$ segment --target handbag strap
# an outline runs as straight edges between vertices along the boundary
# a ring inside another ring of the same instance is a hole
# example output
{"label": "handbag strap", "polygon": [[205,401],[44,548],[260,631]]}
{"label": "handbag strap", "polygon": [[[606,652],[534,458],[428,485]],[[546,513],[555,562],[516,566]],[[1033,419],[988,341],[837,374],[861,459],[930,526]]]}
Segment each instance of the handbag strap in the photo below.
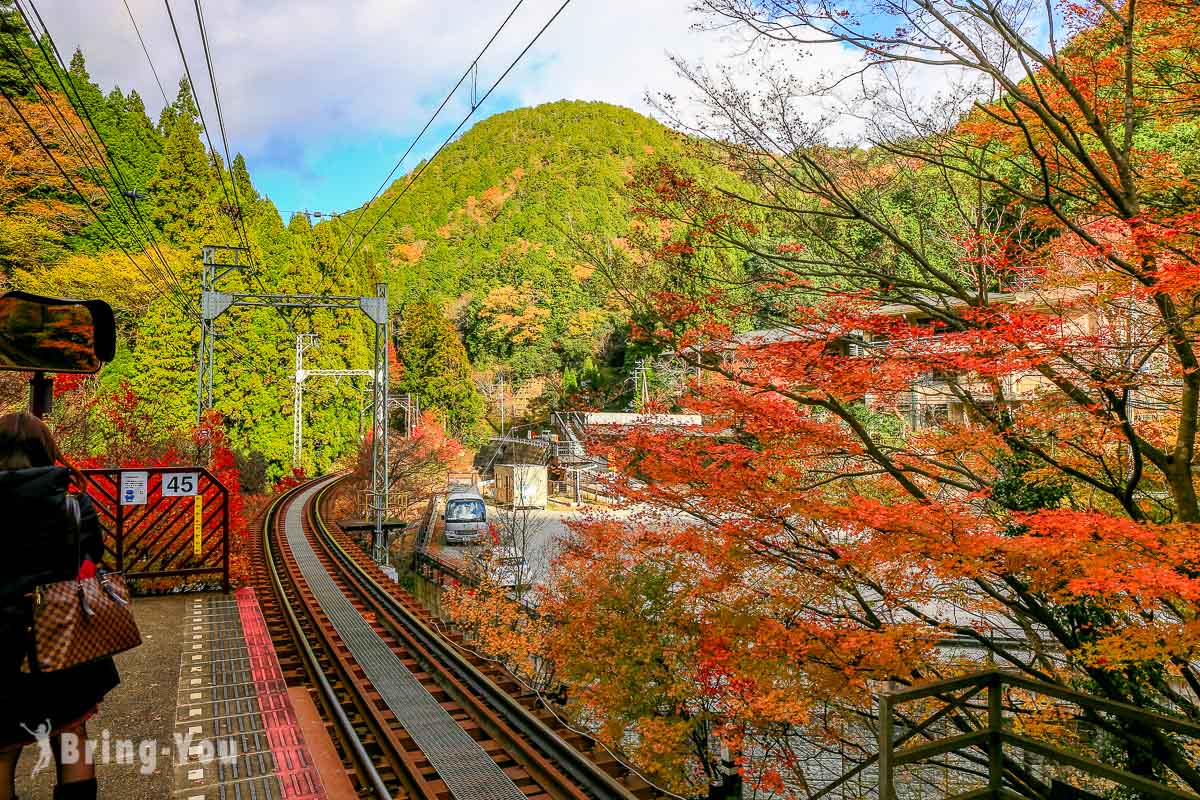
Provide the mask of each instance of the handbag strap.
{"label": "handbag strap", "polygon": [[65,496],[65,504],[69,517],[74,521],[74,531],[76,558],[72,569],[77,573],[82,562],[81,544],[82,532],[82,512],[79,499],[69,491]]}

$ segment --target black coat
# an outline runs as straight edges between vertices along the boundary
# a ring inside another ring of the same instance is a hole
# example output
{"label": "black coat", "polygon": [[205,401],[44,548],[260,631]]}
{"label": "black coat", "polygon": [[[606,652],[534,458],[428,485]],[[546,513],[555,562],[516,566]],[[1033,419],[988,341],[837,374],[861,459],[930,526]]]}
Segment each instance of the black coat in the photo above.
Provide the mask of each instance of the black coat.
{"label": "black coat", "polygon": [[39,674],[21,673],[21,664],[27,651],[32,610],[28,595],[37,585],[74,578],[83,557],[99,564],[103,551],[102,535],[94,508],[88,498],[80,497],[81,520],[78,526],[65,505],[70,473],[62,466],[0,471],[0,748],[29,738],[19,724],[23,723],[32,730],[49,719],[54,729],[79,719],[120,682],[112,658],[53,673]]}

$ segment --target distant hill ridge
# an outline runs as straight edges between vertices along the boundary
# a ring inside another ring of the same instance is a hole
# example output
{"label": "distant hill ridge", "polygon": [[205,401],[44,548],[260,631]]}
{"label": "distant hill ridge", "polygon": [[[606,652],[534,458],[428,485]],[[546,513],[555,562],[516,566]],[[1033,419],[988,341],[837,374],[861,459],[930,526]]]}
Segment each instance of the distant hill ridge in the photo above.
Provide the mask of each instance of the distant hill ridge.
{"label": "distant hill ridge", "polygon": [[[631,218],[624,188],[639,167],[661,159],[686,160],[688,142],[653,119],[626,108],[600,102],[563,101],[501,113],[480,122],[442,152],[372,234],[367,246],[387,259],[391,289],[400,302],[429,298],[441,304],[457,325],[476,367],[501,366],[518,378],[553,373],[595,355],[620,325],[604,304],[608,288],[575,258],[567,234],[613,238],[624,232]],[[367,213],[366,223],[389,204],[407,181],[407,176],[395,182]]]}

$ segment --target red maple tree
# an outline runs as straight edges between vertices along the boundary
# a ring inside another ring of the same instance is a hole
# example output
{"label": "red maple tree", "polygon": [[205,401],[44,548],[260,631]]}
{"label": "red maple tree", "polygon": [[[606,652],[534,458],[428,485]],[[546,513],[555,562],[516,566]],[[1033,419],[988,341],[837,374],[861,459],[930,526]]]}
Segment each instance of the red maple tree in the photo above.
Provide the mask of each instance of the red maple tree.
{"label": "red maple tree", "polygon": [[[770,790],[804,794],[814,753],[835,752],[861,763],[872,751],[874,697],[885,682],[914,683],[992,664],[1164,713],[1200,718],[1199,513],[1194,475],[1200,379],[1195,322],[1200,271],[1195,173],[1186,139],[1200,107],[1193,60],[1200,40],[1190,6],[1168,0],[1070,5],[1049,17],[1049,33],[1036,43],[1026,33],[1037,7],[947,3],[702,0],[716,19],[782,46],[832,40],[863,51],[862,76],[896,77],[903,66],[945,67],[964,79],[930,104],[895,82],[861,80],[871,93],[861,146],[835,145],[833,132],[801,114],[797,79],[772,72],[750,86],[680,64],[705,109],[697,119],[663,103],[678,124],[711,138],[697,153],[738,170],[741,183],[719,186],[667,163],[641,173],[633,188],[645,221],[623,244],[589,256],[630,305],[636,333],[702,374],[674,405],[704,415],[700,428],[631,427],[604,448],[631,513],[578,526],[546,608],[565,624],[547,649],[576,685],[578,708],[617,744],[636,738],[639,757],[677,785],[717,773],[714,732],[742,758],[745,775]],[[1100,756],[1131,771],[1200,789],[1200,774],[1188,745],[1151,727],[1101,721]],[[1023,796],[1046,796],[1048,781],[1013,755],[1004,759],[1005,784]]]}

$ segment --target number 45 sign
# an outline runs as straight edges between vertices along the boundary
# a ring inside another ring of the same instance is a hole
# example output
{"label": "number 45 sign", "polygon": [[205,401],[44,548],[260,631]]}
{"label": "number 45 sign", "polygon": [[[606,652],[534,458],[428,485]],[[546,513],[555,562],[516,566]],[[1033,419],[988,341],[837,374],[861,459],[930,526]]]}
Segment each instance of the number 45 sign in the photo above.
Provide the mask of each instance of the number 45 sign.
{"label": "number 45 sign", "polygon": [[162,497],[168,497],[193,496],[197,494],[198,480],[198,472],[175,472],[162,474]]}

